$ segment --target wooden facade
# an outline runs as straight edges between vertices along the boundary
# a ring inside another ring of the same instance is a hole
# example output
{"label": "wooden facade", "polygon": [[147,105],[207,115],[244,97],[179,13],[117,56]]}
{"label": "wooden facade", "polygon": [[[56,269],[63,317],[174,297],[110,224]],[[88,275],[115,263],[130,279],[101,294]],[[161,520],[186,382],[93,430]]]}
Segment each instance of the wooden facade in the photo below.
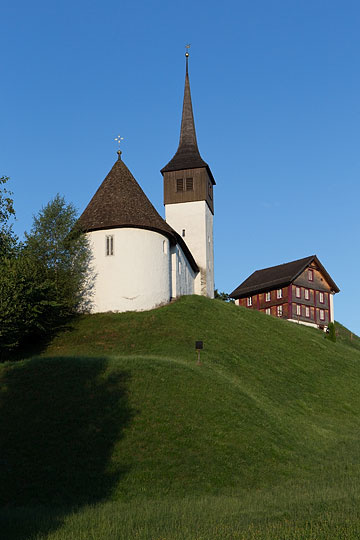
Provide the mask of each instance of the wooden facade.
{"label": "wooden facade", "polygon": [[207,203],[212,213],[214,213],[213,192],[213,181],[210,177],[205,167],[195,168],[175,171],[163,172],[164,182],[164,205],[168,204],[181,203],[205,200]]}
{"label": "wooden facade", "polygon": [[325,270],[316,256],[315,256],[255,272],[236,289],[231,293],[230,297],[235,298],[235,304],[263,312],[267,314],[301,323],[324,328],[334,319],[331,296],[340,290],[336,285]]}

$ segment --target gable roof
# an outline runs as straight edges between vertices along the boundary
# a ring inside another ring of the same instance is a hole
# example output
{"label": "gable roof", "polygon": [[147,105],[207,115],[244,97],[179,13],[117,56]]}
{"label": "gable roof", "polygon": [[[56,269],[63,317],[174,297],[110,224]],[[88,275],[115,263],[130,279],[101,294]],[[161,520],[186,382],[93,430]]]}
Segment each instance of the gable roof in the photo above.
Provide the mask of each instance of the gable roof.
{"label": "gable roof", "polygon": [[130,227],[151,230],[168,237],[172,245],[179,244],[195,272],[200,271],[189,249],[182,238],[173,230],[159,214],[149,200],[127,167],[121,159],[119,153],[119,158],[116,162],[94,195],[79,219],[79,225],[84,232],[99,230]]}
{"label": "gable roof", "polygon": [[229,297],[238,298],[267,291],[279,287],[286,286],[293,282],[309,265],[315,264],[324,276],[333,291],[338,292],[340,290],[320,262],[316,255],[307,257],[283,264],[256,271],[252,274],[231,293]]}
{"label": "gable roof", "polygon": [[179,145],[175,154],[169,162],[161,171],[162,174],[166,172],[189,169],[196,168],[206,168],[210,178],[215,185],[215,181],[207,163],[202,159],[198,148],[196,134],[192,105],[188,69],[188,56],[186,56],[186,70],[184,94],[182,116]]}

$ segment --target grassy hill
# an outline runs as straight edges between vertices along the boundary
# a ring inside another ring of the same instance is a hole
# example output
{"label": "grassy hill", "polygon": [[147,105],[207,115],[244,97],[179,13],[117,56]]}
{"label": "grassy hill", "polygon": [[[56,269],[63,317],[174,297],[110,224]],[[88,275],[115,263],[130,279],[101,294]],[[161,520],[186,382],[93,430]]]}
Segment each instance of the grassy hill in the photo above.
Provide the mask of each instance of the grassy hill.
{"label": "grassy hill", "polygon": [[[44,539],[83,538],[206,539],[216,538],[355,538],[360,526],[357,510],[360,497],[359,445],[360,441],[360,339],[338,324],[338,342],[330,342],[322,332],[217,301],[199,297],[185,297],[172,304],[149,312],[80,316],[50,342],[36,358],[0,365],[0,500],[6,509],[0,515],[8,538]],[[200,339],[204,341],[201,364],[197,364],[194,345]]]}

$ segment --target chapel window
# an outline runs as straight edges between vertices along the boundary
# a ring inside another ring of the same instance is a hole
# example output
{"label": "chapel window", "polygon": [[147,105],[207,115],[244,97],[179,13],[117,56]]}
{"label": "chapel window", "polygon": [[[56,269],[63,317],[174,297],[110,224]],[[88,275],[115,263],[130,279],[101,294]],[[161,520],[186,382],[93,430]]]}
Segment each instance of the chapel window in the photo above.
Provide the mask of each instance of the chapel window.
{"label": "chapel window", "polygon": [[106,238],[106,256],[113,256],[114,254],[114,236],[112,235],[107,235]]}

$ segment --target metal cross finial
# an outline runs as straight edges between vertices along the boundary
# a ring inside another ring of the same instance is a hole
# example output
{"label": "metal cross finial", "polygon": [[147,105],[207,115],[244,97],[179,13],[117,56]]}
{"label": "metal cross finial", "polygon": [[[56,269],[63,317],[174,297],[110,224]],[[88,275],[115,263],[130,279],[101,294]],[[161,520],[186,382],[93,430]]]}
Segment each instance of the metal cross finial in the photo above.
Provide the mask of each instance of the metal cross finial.
{"label": "metal cross finial", "polygon": [[185,56],[188,57],[189,55],[189,50],[191,46],[191,44],[187,44],[186,46],[185,44],[186,51]]}
{"label": "metal cross finial", "polygon": [[124,140],[124,138],[119,135],[114,139],[118,144],[119,146],[117,152],[119,161],[120,159],[121,161],[121,153],[122,153],[120,149],[120,145],[122,140]]}
{"label": "metal cross finial", "polygon": [[119,145],[119,149],[120,147],[121,141],[125,139],[119,135],[114,139]]}

